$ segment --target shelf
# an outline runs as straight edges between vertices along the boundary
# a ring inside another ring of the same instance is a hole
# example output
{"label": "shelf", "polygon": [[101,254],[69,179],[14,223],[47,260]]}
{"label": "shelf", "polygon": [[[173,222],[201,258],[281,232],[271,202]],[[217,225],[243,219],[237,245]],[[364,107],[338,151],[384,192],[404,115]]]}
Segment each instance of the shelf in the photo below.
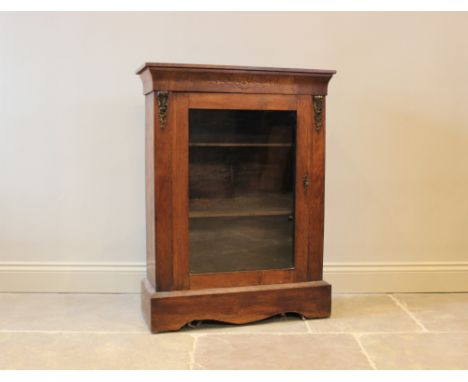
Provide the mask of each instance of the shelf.
{"label": "shelf", "polygon": [[189,217],[192,218],[197,218],[220,217],[238,217],[261,216],[283,216],[292,215],[292,211],[288,209],[278,209],[274,210],[261,210],[239,211],[230,211],[226,210],[212,211],[202,211],[190,212]]}
{"label": "shelf", "polygon": [[191,142],[190,144],[189,142],[189,147],[237,147],[241,148],[246,147],[291,147],[294,145],[291,143],[216,143],[200,142],[196,142],[198,143]]}
{"label": "shelf", "polygon": [[229,217],[273,216],[293,216],[293,206],[292,197],[288,194],[266,194],[268,195],[248,196],[244,196],[232,198],[194,199],[190,199],[189,214],[189,218]]}

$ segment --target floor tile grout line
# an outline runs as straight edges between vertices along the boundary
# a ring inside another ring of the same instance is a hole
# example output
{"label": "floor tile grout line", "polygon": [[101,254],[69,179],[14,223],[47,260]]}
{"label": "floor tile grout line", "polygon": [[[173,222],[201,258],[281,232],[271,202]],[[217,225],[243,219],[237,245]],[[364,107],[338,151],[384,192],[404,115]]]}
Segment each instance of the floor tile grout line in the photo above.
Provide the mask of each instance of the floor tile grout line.
{"label": "floor tile grout line", "polygon": [[452,330],[442,331],[438,330],[424,331],[381,331],[359,332],[337,331],[327,331],[281,332],[272,332],[266,331],[262,332],[242,331],[238,331],[203,333],[171,332],[165,332],[158,334],[151,334],[148,332],[136,332],[114,331],[78,331],[56,330],[0,330],[0,334],[6,334],[10,333],[15,334],[87,334],[96,334],[100,335],[113,334],[126,334],[163,336],[166,335],[187,335],[195,337],[226,335],[275,335],[279,336],[288,335],[292,335],[296,336],[309,334],[314,335],[348,335],[352,334],[361,335],[384,335],[407,334],[468,334],[468,331],[464,330]]}
{"label": "floor tile grout line", "polygon": [[10,333],[17,334],[25,333],[30,334],[137,334],[142,335],[150,334],[150,331],[110,331],[88,330],[33,330],[35,329],[30,330],[26,329],[8,330],[4,330],[0,329],[0,334],[6,334]]}
{"label": "floor tile grout line", "polygon": [[293,335],[295,336],[311,334],[307,331],[301,332],[269,332],[267,331],[263,332],[241,331],[232,331],[228,332],[226,331],[224,332],[201,333],[191,334],[192,335],[199,337],[212,336],[235,335],[275,335],[279,336],[288,335]]}
{"label": "floor tile grout line", "polygon": [[361,341],[360,340],[359,335],[355,333],[351,333],[352,337],[354,338],[358,345],[362,354],[364,355],[368,362],[370,366],[373,370],[377,370],[377,368],[374,362],[370,356],[365,349]]}
{"label": "floor tile grout line", "polygon": [[230,335],[296,335],[294,336],[301,335],[311,334],[314,335],[348,335],[352,334],[363,335],[383,335],[406,334],[424,334],[428,333],[441,334],[468,334],[468,331],[463,330],[449,331],[430,331],[425,332],[419,331],[378,331],[360,332],[338,331],[321,331],[299,332],[271,332],[267,331],[263,332],[252,332],[246,331],[224,332],[202,333],[197,333],[197,336],[207,336]]}
{"label": "floor tile grout line", "polygon": [[199,336],[197,335],[191,335],[191,336],[193,339],[192,349],[191,350],[189,360],[189,369],[192,371],[195,365],[195,351]]}
{"label": "floor tile grout line", "polygon": [[305,324],[305,325],[307,329],[307,333],[308,333],[312,334],[313,332],[310,326],[308,321],[305,317],[301,317],[301,318]]}
{"label": "floor tile grout line", "polygon": [[387,294],[387,296],[411,318],[420,328],[423,332],[429,332],[429,331],[415,316],[406,306],[393,295],[391,294]]}

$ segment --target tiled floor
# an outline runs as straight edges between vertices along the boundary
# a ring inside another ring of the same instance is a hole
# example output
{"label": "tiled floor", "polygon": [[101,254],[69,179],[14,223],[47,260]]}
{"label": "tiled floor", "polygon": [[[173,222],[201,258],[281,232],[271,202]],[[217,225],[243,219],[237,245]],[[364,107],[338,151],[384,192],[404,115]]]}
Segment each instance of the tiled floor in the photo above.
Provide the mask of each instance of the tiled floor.
{"label": "tiled floor", "polygon": [[253,325],[235,326],[204,323],[196,329],[184,328],[181,332],[150,335],[140,315],[139,295],[67,294],[0,294],[0,369],[285,369],[468,369],[468,293],[454,294],[334,295],[332,318],[304,321],[295,316],[277,317]]}

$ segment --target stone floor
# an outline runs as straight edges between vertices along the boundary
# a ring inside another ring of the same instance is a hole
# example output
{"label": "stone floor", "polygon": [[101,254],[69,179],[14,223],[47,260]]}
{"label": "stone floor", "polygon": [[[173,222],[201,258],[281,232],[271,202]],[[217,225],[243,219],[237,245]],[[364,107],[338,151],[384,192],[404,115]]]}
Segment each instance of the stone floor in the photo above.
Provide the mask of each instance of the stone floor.
{"label": "stone floor", "polygon": [[206,323],[195,329],[185,327],[181,332],[150,335],[140,315],[139,294],[0,294],[0,369],[468,369],[468,294],[380,294],[358,295],[342,294],[333,296],[333,312],[331,318],[305,321],[295,316],[277,317],[252,325],[238,326],[211,324]]}

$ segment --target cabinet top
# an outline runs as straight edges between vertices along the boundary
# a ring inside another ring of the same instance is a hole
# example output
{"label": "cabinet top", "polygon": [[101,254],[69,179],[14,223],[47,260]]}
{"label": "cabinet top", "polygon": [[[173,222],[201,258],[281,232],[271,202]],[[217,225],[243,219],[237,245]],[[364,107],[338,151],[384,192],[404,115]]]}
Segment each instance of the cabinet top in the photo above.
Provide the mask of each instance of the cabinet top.
{"label": "cabinet top", "polygon": [[147,68],[152,68],[159,69],[157,68],[187,69],[194,69],[206,71],[215,71],[219,70],[226,71],[241,71],[264,72],[277,72],[293,74],[295,73],[306,74],[319,74],[332,75],[337,72],[334,70],[309,69],[289,68],[265,67],[244,66],[224,65],[195,64],[166,63],[158,63],[148,62],[139,67],[135,74],[140,74]]}
{"label": "cabinet top", "polygon": [[326,95],[328,83],[336,71],[332,70],[300,69],[265,67],[258,67],[215,65],[159,63],[146,63],[135,72],[142,78],[144,95],[156,91],[189,92],[214,92],[272,94],[303,94]]}

